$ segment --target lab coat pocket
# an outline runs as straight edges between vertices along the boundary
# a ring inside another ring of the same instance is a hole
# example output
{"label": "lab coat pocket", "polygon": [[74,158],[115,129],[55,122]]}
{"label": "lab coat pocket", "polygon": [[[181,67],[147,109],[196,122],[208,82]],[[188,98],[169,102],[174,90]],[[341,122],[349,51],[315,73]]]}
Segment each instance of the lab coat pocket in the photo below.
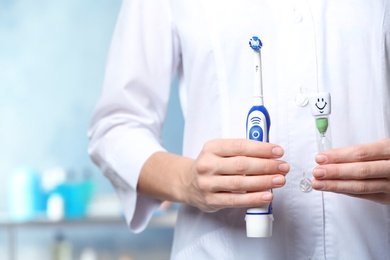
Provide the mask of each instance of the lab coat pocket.
{"label": "lab coat pocket", "polygon": [[233,259],[233,254],[228,243],[228,239],[229,235],[226,227],[222,227],[218,229],[206,234],[202,236],[191,244],[181,250],[175,254],[171,256],[171,259],[179,260],[183,259],[187,260],[211,259],[215,259],[216,255],[219,259],[223,259],[227,260],[229,259]]}

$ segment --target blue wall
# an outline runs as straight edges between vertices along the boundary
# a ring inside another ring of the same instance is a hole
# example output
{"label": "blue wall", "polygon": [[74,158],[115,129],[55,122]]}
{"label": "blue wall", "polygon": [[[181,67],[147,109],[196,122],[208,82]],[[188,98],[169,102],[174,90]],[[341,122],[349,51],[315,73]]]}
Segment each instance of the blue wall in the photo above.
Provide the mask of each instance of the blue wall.
{"label": "blue wall", "polygon": [[[87,153],[88,142],[86,133],[92,110],[99,95],[102,84],[106,57],[110,40],[120,5],[121,0],[0,0],[0,178],[5,179],[15,167],[22,166],[29,166],[41,171],[58,166],[80,173],[86,169],[92,170],[97,183],[97,192],[112,192],[111,186],[92,163]],[[163,133],[164,142],[170,151],[181,153],[181,135],[183,119],[177,111],[178,106],[177,92],[173,90],[167,123]],[[6,182],[0,182],[0,211],[4,211],[6,198],[5,189]]]}

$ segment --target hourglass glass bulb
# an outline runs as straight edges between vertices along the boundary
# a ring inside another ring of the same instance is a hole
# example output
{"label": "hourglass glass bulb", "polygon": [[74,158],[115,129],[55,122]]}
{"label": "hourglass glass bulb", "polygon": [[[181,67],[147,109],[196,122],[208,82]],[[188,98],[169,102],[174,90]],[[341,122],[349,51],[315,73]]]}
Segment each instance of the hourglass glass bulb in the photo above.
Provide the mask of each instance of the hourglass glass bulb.
{"label": "hourglass glass bulb", "polygon": [[331,144],[329,140],[325,135],[321,135],[319,142],[319,150],[320,152],[328,150],[332,148]]}

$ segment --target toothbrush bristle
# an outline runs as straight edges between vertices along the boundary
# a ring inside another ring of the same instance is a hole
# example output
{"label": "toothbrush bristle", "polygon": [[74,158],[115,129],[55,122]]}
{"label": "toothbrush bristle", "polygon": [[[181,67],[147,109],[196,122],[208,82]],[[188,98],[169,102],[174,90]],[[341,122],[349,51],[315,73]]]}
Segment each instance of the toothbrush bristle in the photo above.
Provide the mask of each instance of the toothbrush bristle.
{"label": "toothbrush bristle", "polygon": [[258,36],[254,36],[250,39],[249,43],[250,47],[255,51],[259,51],[261,49],[262,45],[262,43]]}

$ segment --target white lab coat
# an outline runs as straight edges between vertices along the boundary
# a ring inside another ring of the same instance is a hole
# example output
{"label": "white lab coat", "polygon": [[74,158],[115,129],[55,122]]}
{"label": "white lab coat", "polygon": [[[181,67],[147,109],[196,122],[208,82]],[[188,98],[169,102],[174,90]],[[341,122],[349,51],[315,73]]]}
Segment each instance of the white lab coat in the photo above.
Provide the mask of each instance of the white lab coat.
{"label": "white lab coat", "polygon": [[110,50],[104,87],[93,116],[89,132],[91,156],[113,184],[121,200],[126,218],[132,231],[142,232],[160,201],[135,194],[139,172],[146,159],[154,152],[164,150],[159,136],[164,122],[171,82],[176,74],[180,80],[180,96],[185,122],[183,154],[195,159],[206,141],[214,138],[245,137],[245,120],[252,103],[252,52],[247,44],[251,36],[258,35],[264,43],[262,50],[264,100],[271,117],[270,141],[285,147],[285,160],[292,166],[285,187],[274,190],[274,228],[272,237],[259,239],[245,238],[245,209],[227,209],[212,213],[206,213],[184,204],[179,210],[171,259],[390,259],[390,206],[332,193],[314,191],[302,193],[298,185],[304,172],[308,178],[316,164],[314,158],[317,152],[315,123],[308,104],[304,106],[305,97],[323,91],[332,93],[332,113],[330,117],[330,130],[333,148],[375,141],[390,136],[390,8],[388,0],[247,0],[241,1],[223,0],[124,0]]}

